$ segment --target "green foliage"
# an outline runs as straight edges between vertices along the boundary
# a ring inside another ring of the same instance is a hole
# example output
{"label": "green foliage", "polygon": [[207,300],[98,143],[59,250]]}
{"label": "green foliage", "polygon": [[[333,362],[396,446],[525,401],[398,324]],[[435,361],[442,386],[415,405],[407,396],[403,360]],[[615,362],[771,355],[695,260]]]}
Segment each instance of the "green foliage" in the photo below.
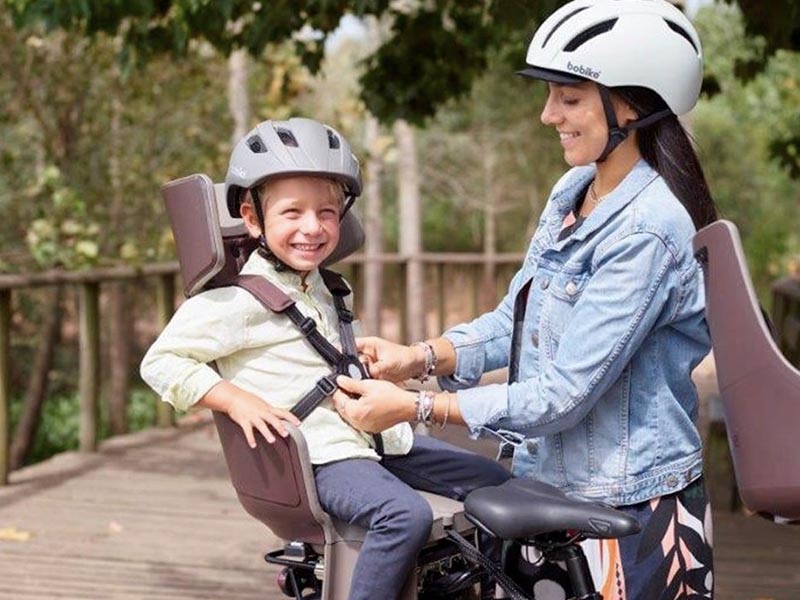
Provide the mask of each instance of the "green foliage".
{"label": "green foliage", "polygon": [[744,23],[738,10],[717,5],[701,11],[697,17],[697,24],[704,41],[708,72],[720,85],[720,93],[699,103],[693,117],[694,130],[701,149],[701,158],[714,196],[722,216],[735,222],[741,230],[751,272],[762,295],[766,295],[770,280],[784,273],[788,251],[797,242],[800,220],[796,207],[800,191],[800,181],[791,177],[798,163],[774,157],[776,135],[789,131],[796,120],[800,91],[798,85],[800,58],[797,53],[778,52],[768,62],[762,72],[746,83],[735,76],[737,61],[758,54],[765,40],[744,37]]}
{"label": "green foliage", "polygon": [[247,0],[178,0],[158,2],[143,0],[132,2],[96,0],[8,0],[15,26],[21,30],[43,24],[50,31],[60,28],[94,38],[106,34],[119,39],[119,57],[125,74],[163,54],[185,57],[190,53],[192,39],[205,41],[226,56],[235,48],[245,48],[255,57],[260,57],[268,45],[291,40],[303,64],[313,72],[317,71],[323,57],[325,36],[336,28],[344,14],[379,16],[390,23],[391,33],[370,60],[362,80],[362,97],[373,114],[387,123],[401,116],[417,123],[431,116],[442,103],[467,92],[472,82],[484,69],[487,55],[493,49],[530,36],[535,23],[564,1],[550,0],[533,3],[516,0],[473,0],[455,2],[451,0],[365,0],[351,1],[315,0],[266,2]]}
{"label": "green foliage", "polygon": [[99,256],[98,235],[100,226],[88,217],[86,204],[74,190],[64,184],[61,174],[57,167],[51,166],[42,170],[35,185],[26,191],[25,196],[29,201],[35,201],[39,213],[33,220],[27,230],[26,241],[32,256],[39,266],[46,268],[61,267],[72,269],[88,268],[97,264]]}
{"label": "green foliage", "polygon": [[[78,394],[69,392],[60,392],[49,396],[43,405],[38,430],[27,459],[27,464],[33,464],[60,452],[78,449],[80,420]],[[139,388],[131,391],[128,402],[128,424],[131,432],[139,431],[152,426],[155,421],[158,401],[150,391]],[[10,410],[12,431],[19,419],[22,407],[22,398],[12,398]],[[109,437],[108,421],[105,406],[101,404],[99,439],[105,439]]]}

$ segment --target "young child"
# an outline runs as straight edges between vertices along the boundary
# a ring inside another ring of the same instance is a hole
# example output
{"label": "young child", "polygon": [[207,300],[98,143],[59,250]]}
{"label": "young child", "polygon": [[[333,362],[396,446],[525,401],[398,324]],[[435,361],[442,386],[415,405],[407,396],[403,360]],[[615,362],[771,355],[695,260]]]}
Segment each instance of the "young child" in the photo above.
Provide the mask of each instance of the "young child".
{"label": "young child", "polygon": [[[393,598],[399,592],[431,530],[432,512],[415,488],[460,499],[477,487],[500,484],[510,476],[495,462],[426,436],[414,436],[408,423],[402,423],[382,432],[384,456],[376,454],[372,435],[354,429],[341,419],[328,398],[301,423],[289,411],[317,381],[332,370],[287,317],[267,310],[250,293],[236,286],[207,290],[185,301],[142,360],[141,376],[165,400],[181,411],[195,405],[227,413],[242,429],[252,448],[259,434],[269,443],[287,434],[283,420],[300,427],[307,441],[321,505],[327,512],[344,521],[359,524],[368,530],[353,576],[350,599]],[[308,118],[263,122],[245,136],[233,150],[226,180],[226,194],[230,213],[242,217],[250,234],[260,242],[240,273],[264,277],[287,293],[304,315],[313,318],[325,339],[340,347],[338,319],[333,300],[319,273],[319,266],[338,246],[341,219],[361,189],[359,166],[346,140],[335,130]],[[427,396],[419,403],[425,409]]]}

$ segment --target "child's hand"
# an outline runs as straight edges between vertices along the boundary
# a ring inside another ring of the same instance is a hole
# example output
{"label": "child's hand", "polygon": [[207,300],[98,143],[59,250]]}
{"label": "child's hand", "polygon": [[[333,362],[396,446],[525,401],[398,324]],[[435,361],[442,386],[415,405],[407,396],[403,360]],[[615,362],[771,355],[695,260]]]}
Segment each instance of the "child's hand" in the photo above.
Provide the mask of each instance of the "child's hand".
{"label": "child's hand", "polygon": [[242,429],[250,447],[255,449],[256,443],[254,429],[258,430],[267,442],[271,444],[276,442],[272,430],[284,437],[289,435],[282,421],[287,421],[299,427],[300,422],[293,414],[286,410],[276,408],[267,403],[254,395],[246,394],[231,399],[228,410],[228,414]]}
{"label": "child's hand", "polygon": [[254,429],[259,431],[266,441],[271,444],[276,441],[273,431],[285,438],[288,434],[283,422],[284,420],[299,428],[300,424],[299,419],[287,410],[275,408],[257,396],[242,389],[227,381],[221,381],[210,390],[203,398],[199,404],[211,409],[227,413],[229,417],[241,427],[251,448],[256,448]]}
{"label": "child's hand", "polygon": [[378,337],[365,337],[356,339],[357,349],[362,359],[366,364],[372,378],[395,382],[401,382],[418,375],[423,371],[425,363],[425,357],[421,350],[417,348],[394,343]]}

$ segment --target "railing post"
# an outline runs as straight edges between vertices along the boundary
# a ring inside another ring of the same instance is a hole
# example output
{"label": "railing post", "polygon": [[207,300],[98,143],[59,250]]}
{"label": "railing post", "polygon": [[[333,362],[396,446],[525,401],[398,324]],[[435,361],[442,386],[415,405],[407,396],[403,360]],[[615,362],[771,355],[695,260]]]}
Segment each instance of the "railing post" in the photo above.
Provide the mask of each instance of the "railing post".
{"label": "railing post", "polygon": [[95,282],[86,282],[81,284],[79,294],[79,327],[80,331],[79,348],[79,370],[80,374],[79,385],[80,423],[79,436],[79,449],[83,452],[92,452],[97,449],[98,437],[98,414],[99,358],[99,284]]}
{"label": "railing post", "polygon": [[399,274],[400,282],[398,299],[399,327],[399,343],[404,344],[409,343],[408,334],[408,311],[407,307],[408,295],[408,261],[403,261],[398,263],[399,269]]}
{"label": "railing post", "polygon": [[[159,329],[163,330],[171,318],[174,313],[175,307],[175,278],[173,274],[163,274],[158,277],[157,282],[157,305]],[[174,416],[173,411],[170,405],[164,402],[159,401],[157,405],[157,410],[156,425],[159,427],[171,427],[174,423]]]}
{"label": "railing post", "polygon": [[476,318],[480,313],[481,280],[482,267],[478,262],[468,267],[469,278],[471,279],[470,284],[471,291],[470,304],[470,320]]}
{"label": "railing post", "polygon": [[10,393],[9,370],[10,335],[11,311],[11,289],[2,289],[0,293],[0,485],[5,485],[8,481],[10,431]]}
{"label": "railing post", "polygon": [[438,335],[445,331],[446,323],[446,303],[445,280],[445,264],[443,261],[435,263],[436,281],[436,304],[438,320],[437,327],[437,335]]}

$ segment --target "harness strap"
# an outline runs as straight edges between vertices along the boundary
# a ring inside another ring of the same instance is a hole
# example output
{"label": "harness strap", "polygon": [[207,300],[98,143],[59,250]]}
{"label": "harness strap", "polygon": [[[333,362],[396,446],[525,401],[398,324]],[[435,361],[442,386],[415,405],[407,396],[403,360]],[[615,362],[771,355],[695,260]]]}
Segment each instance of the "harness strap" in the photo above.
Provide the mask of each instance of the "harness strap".
{"label": "harness strap", "polygon": [[[366,379],[371,378],[366,368],[358,359],[358,354],[352,325],[354,318],[353,312],[346,307],[345,298],[352,292],[343,277],[336,272],[325,269],[320,269],[320,274],[325,284],[332,296],[339,321],[340,337],[343,352],[345,356],[354,358],[356,362],[348,364],[348,375],[353,376],[351,369],[357,369],[359,373],[357,379]],[[376,451],[381,457],[384,453],[382,434],[372,434]]]}
{"label": "harness strap", "polygon": [[[340,373],[358,379],[368,378],[369,374],[358,359],[352,326],[353,316],[344,302],[344,297],[351,292],[341,276],[331,271],[320,270],[324,282],[332,294],[340,325],[340,334],[344,352],[340,351],[320,333],[313,318],[303,315],[289,296],[278,287],[263,277],[252,275],[240,275],[233,280],[233,284],[246,290],[266,308],[272,312],[285,315],[295,324],[311,345],[333,369],[334,373],[318,380],[314,387],[292,408],[291,412],[301,420],[305,419],[316,407],[333,394],[336,389],[335,377]],[[376,452],[381,456],[384,454],[382,434],[372,434]]]}
{"label": "harness strap", "polygon": [[332,295],[340,326],[340,337],[343,353],[349,356],[357,357],[357,351],[352,324],[354,317],[353,313],[348,309],[344,300],[346,296],[350,294],[350,290],[341,276],[337,273],[321,268],[320,273],[326,286]]}
{"label": "harness strap", "polygon": [[306,393],[300,401],[289,411],[302,421],[318,406],[326,399],[333,395],[337,387],[335,379],[337,374],[331,374],[318,380],[314,387]]}

